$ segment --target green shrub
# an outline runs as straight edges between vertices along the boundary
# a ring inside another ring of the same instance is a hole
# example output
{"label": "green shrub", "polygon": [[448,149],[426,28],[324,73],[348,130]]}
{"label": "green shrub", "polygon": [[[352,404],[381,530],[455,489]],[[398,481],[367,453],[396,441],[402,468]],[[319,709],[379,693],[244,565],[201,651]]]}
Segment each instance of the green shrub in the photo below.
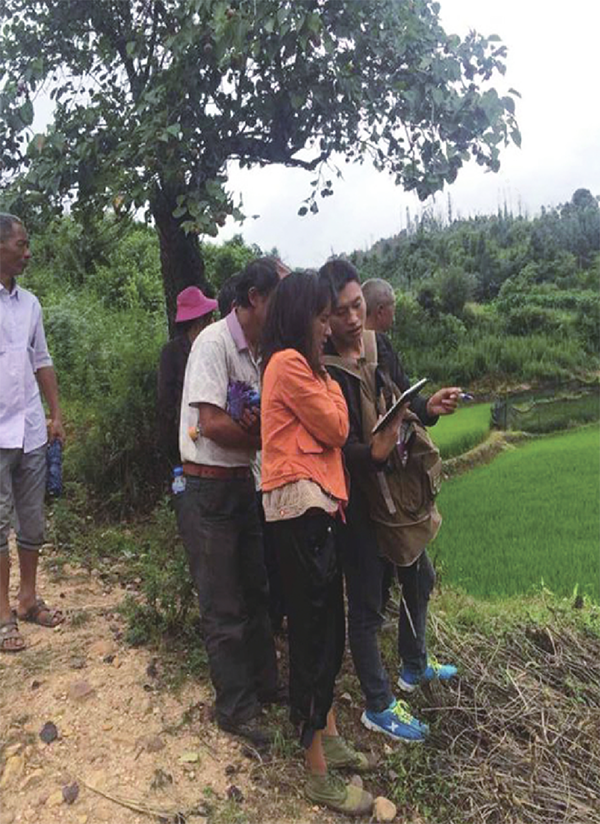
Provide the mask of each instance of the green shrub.
{"label": "green shrub", "polygon": [[421,354],[422,373],[431,375],[444,369],[443,382],[448,383],[468,383],[484,380],[494,384],[505,382],[563,380],[588,371],[590,367],[590,360],[575,338],[559,338],[543,334],[530,335],[526,337],[484,334],[471,337],[449,353],[441,350]]}
{"label": "green shrub", "polygon": [[155,509],[138,538],[139,553],[135,567],[137,574],[142,580],[141,599],[130,599],[124,609],[128,620],[128,641],[133,644],[158,643],[165,638],[179,636],[181,641],[186,634],[198,640],[198,622],[197,601],[186,558],[178,533],[174,514],[169,499],[163,499]]}
{"label": "green shrub", "polygon": [[104,361],[104,374],[98,377],[96,389],[86,404],[78,407],[84,429],[79,431],[79,435],[69,455],[70,464],[69,471],[92,487],[101,506],[122,513],[131,509],[147,509],[153,505],[164,481],[164,477],[156,431],[156,373],[162,338],[156,327],[140,324],[122,330],[121,334],[111,342],[109,356]]}
{"label": "green shrub", "polygon": [[526,304],[510,309],[505,316],[505,327],[508,334],[524,336],[539,332],[551,333],[562,331],[565,326],[565,314],[557,310],[549,309],[536,305]]}
{"label": "green shrub", "polygon": [[160,351],[167,335],[162,313],[149,313],[139,308],[115,311],[90,294],[74,291],[46,308],[46,330],[62,393],[68,405],[75,430],[65,458],[65,470],[73,480],[86,483],[94,493],[99,506],[121,514],[134,508],[152,508],[164,480],[156,431],[156,375]]}
{"label": "green shrub", "polygon": [[136,226],[116,245],[110,251],[104,264],[100,263],[94,267],[93,274],[87,278],[86,285],[107,305],[120,309],[134,309],[138,307],[153,312],[163,309],[164,301],[159,249],[155,232],[144,226]]}

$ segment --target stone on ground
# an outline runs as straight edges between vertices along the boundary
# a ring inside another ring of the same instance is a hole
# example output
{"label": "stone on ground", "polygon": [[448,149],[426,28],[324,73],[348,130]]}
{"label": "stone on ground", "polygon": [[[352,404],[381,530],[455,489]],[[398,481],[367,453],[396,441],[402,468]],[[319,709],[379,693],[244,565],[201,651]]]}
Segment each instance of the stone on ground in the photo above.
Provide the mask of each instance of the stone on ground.
{"label": "stone on ground", "polygon": [[394,820],[397,814],[397,809],[395,804],[385,797],[380,796],[374,800],[373,814],[377,822],[390,822]]}
{"label": "stone on ground", "polygon": [[16,754],[7,759],[2,776],[0,780],[0,789],[3,789],[7,786],[20,778],[23,774],[25,766],[25,760],[22,754]]}

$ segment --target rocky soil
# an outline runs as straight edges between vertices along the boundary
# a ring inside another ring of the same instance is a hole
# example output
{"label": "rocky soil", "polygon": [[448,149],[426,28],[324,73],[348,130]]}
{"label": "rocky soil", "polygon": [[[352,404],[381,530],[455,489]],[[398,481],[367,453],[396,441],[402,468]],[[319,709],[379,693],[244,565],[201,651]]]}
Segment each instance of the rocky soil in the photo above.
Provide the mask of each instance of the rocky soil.
{"label": "rocky soil", "polygon": [[[126,592],[116,585],[108,590],[99,577],[80,569],[66,567],[60,580],[54,581],[40,566],[40,591],[50,605],[60,607],[68,617],[62,626],[53,630],[21,623],[28,649],[20,653],[0,655],[0,824],[42,823],[47,824],[141,824],[149,821],[184,822],[267,820],[313,820],[316,812],[302,802],[297,790],[273,818],[269,818],[277,797],[272,788],[250,779],[250,772],[256,773],[257,763],[238,741],[219,732],[210,720],[212,697],[208,685],[190,681],[175,691],[162,679],[161,664],[147,650],[128,647],[123,640],[124,622],[117,610]],[[15,598],[18,585],[18,564],[14,563],[10,597]]]}

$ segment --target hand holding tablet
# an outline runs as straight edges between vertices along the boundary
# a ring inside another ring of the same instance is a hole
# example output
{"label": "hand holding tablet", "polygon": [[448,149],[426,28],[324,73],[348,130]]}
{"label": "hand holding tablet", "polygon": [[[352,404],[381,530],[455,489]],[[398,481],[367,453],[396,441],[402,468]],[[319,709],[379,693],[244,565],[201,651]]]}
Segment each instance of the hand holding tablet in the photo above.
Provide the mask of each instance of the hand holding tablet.
{"label": "hand holding tablet", "polygon": [[423,378],[405,390],[386,413],[379,420],[373,429],[371,434],[376,434],[388,425],[400,410],[403,405],[411,401],[415,395],[417,395],[424,385],[428,382],[428,378]]}

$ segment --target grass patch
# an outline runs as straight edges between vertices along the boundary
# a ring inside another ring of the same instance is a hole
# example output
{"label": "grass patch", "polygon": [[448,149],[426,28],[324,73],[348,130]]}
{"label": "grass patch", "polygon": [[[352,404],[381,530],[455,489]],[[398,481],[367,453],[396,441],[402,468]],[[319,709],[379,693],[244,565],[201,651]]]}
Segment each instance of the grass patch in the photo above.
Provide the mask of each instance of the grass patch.
{"label": "grass patch", "polygon": [[[426,821],[430,824],[479,824],[483,821],[534,824],[569,820],[600,824],[600,807],[596,802],[600,785],[600,750],[597,734],[597,719],[600,706],[600,607],[586,599],[562,599],[548,592],[496,601],[482,601],[450,588],[438,589],[432,602],[428,631],[428,649],[442,661],[456,662],[461,677],[445,688],[436,685],[414,692],[409,700],[413,712],[431,725],[429,741],[420,746],[389,746],[385,738],[368,733],[359,721],[364,703],[349,654],[345,656],[343,670],[338,679],[336,708],[340,732],[362,750],[375,752],[379,768],[364,777],[365,788],[375,796],[386,795],[399,806],[399,821]],[[274,757],[250,770],[253,782],[269,790],[273,799],[272,820],[308,820],[304,807],[295,816],[283,814],[282,804],[291,807],[306,779],[294,732],[289,725],[282,729]],[[390,677],[397,670],[396,631],[399,595],[395,589],[390,608],[390,620],[381,634],[381,649]],[[249,815],[253,824],[266,820],[263,812]],[[555,764],[562,764],[558,786]],[[269,722],[282,718],[280,709]],[[500,792],[497,776],[503,775]],[[530,780],[534,767],[536,780]]]}
{"label": "grass patch", "polygon": [[69,621],[70,625],[74,628],[78,628],[83,626],[87,624],[91,619],[91,614],[85,610],[81,610],[76,612],[71,615]]}
{"label": "grass patch", "polygon": [[460,407],[453,415],[441,417],[436,425],[429,430],[430,435],[440,450],[443,459],[448,459],[466,452],[485,440],[490,430],[490,403],[484,403]]}
{"label": "grass patch", "polygon": [[545,586],[560,595],[568,595],[576,591],[599,600],[600,562],[598,552],[600,509],[598,497],[600,431],[594,426],[530,442],[501,455],[489,466],[477,468],[444,484],[438,502],[446,521],[431,551],[446,580],[477,596],[508,596]]}

